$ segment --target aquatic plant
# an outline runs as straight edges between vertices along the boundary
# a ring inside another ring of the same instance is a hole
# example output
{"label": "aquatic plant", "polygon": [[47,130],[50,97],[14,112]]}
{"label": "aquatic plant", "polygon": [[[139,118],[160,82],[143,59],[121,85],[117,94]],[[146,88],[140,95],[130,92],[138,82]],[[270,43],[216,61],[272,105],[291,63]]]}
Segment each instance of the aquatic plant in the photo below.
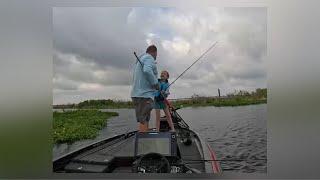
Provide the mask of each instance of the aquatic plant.
{"label": "aquatic plant", "polygon": [[114,112],[103,112],[96,110],[73,110],[75,111],[57,112],[53,112],[53,139],[54,143],[70,143],[74,142],[78,140],[87,139],[93,139],[98,135],[98,131],[102,129],[106,125],[107,119],[113,116],[118,116],[118,113]]}

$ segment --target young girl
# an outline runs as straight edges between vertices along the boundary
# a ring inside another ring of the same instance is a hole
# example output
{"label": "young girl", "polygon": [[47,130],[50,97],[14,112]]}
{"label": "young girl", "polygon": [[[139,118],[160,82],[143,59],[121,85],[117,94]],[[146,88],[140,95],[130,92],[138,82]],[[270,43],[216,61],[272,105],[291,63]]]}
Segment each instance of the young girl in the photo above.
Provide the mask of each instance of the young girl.
{"label": "young girl", "polygon": [[156,121],[156,127],[158,132],[160,128],[160,109],[162,109],[163,110],[165,114],[169,125],[171,129],[171,131],[175,131],[171,116],[169,109],[169,108],[165,102],[165,98],[170,94],[169,91],[169,82],[168,84],[169,73],[166,71],[162,71],[161,74],[159,81],[160,86],[160,90],[156,93],[155,98],[155,103]]}

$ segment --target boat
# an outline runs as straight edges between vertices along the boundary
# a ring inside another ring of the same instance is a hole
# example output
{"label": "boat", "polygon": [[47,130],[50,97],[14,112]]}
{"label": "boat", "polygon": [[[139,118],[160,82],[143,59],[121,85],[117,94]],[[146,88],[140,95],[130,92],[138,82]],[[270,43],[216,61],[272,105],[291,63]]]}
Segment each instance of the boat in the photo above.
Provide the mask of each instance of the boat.
{"label": "boat", "polygon": [[161,117],[160,126],[160,132],[155,131],[155,128],[145,133],[134,131],[119,135],[92,143],[87,146],[71,152],[60,157],[53,159],[53,172],[56,173],[212,173],[217,174],[222,172],[220,165],[212,148],[194,131],[190,129],[188,125],[177,112],[178,108],[171,107],[170,110],[176,131],[171,132],[165,117]]}

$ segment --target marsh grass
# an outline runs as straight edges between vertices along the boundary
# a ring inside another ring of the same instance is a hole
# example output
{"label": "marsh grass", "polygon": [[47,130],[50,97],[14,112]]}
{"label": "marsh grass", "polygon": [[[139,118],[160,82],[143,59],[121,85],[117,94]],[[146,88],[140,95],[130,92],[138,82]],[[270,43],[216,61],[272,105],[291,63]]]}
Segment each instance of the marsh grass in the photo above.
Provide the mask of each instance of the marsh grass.
{"label": "marsh grass", "polygon": [[187,107],[214,106],[218,107],[227,106],[240,106],[247,105],[260,104],[267,103],[267,99],[266,98],[262,98],[258,99],[259,98],[242,97],[222,98],[221,99],[217,98],[204,98],[198,97],[200,98],[194,98],[190,100],[184,100],[172,102],[175,107],[181,107],[179,106]]}
{"label": "marsh grass", "polygon": [[102,129],[106,125],[107,119],[113,116],[118,116],[118,113],[114,112],[103,112],[96,110],[73,110],[75,111],[57,112],[53,112],[53,140],[55,144],[64,143],[72,143],[79,140],[88,139],[93,139],[98,135],[98,131]]}
{"label": "marsh grass", "polygon": [[[225,97],[221,98],[215,97],[194,97],[189,99],[172,101],[173,105],[176,107],[182,106],[187,107],[208,106],[214,106],[218,107],[227,106],[240,106],[245,105],[260,104],[267,103],[267,98],[261,98],[246,96],[236,96],[232,97]],[[105,105],[98,103],[97,104],[97,100],[91,100],[87,104],[80,107],[76,105],[71,106],[65,105],[61,105],[54,107],[57,109],[62,109],[66,108],[75,109],[113,109],[118,108],[116,109],[127,108],[133,108],[133,106],[132,102],[128,101],[129,102],[123,102],[119,104],[115,103],[111,105]]]}
{"label": "marsh grass", "polygon": [[[245,105],[258,104],[267,103],[267,88],[258,88],[254,91],[250,92],[243,90],[238,90],[240,91],[234,90],[236,91],[225,96],[218,97],[218,96],[213,97],[209,97],[201,96],[194,94],[191,98],[187,99],[179,99],[172,101],[174,106],[178,107],[182,105],[186,107],[209,106],[240,106]],[[88,100],[81,102],[77,104],[69,104],[53,105],[53,109],[112,109],[117,108],[115,109],[126,108],[133,108],[132,101],[125,101],[106,99],[98,99],[96,100]]]}

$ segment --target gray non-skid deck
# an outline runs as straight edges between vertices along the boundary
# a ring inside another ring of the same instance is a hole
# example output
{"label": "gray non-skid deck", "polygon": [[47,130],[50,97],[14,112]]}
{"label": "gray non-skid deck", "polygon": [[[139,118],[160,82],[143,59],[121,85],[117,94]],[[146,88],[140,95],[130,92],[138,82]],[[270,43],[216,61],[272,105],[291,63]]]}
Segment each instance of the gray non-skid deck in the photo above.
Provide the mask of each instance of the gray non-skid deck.
{"label": "gray non-skid deck", "polygon": [[134,140],[135,136],[133,136],[128,138],[111,145],[103,148],[99,147],[97,147],[93,149],[89,152],[82,154],[81,154],[73,159],[75,160],[83,161],[98,162],[106,162],[110,160],[114,157],[129,157],[134,156]]}

